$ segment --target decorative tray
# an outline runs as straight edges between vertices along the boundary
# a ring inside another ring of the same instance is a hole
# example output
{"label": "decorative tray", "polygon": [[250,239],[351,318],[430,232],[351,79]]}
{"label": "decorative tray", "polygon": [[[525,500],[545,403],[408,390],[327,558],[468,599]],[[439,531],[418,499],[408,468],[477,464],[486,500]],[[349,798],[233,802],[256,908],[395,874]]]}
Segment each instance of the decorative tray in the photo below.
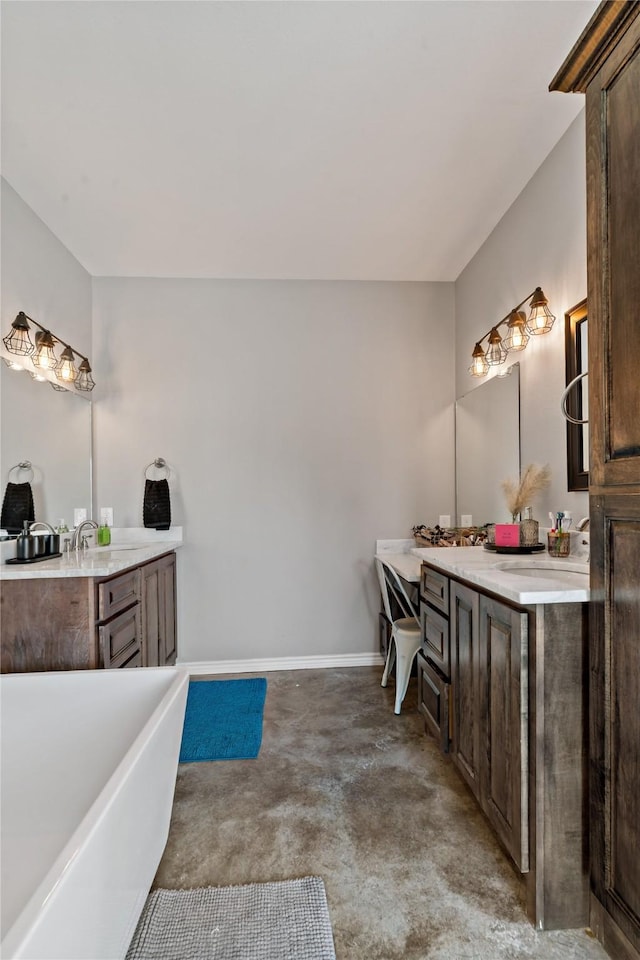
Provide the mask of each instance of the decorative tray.
{"label": "decorative tray", "polygon": [[498,553],[511,554],[527,554],[539,552],[545,550],[545,543],[538,542],[537,544],[529,546],[498,546],[494,544],[485,543],[483,546],[485,550]]}
{"label": "decorative tray", "polygon": [[11,558],[5,561],[8,564],[28,564],[52,559],[61,557],[63,553],[59,552],[46,555],[42,555],[27,559],[15,558]]}

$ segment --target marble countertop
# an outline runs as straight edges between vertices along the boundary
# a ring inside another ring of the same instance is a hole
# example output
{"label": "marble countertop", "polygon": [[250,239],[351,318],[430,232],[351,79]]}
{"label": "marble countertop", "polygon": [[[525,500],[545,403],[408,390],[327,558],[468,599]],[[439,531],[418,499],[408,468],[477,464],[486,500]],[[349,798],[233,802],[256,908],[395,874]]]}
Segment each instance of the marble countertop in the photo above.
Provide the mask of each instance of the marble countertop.
{"label": "marble countertop", "polygon": [[[82,552],[74,550],[68,555],[32,563],[6,564],[7,554],[3,555],[3,561],[0,567],[0,580],[44,579],[53,578],[88,577],[102,578],[113,576],[127,569],[147,562],[182,545],[182,527],[174,527],[167,531],[159,531],[143,528],[113,528],[112,533],[112,543],[107,547],[92,547]],[[11,556],[15,556],[15,540],[13,543]]]}
{"label": "marble countertop", "polygon": [[499,554],[487,551],[480,547],[430,548],[409,547],[396,551],[379,546],[377,554],[389,562],[403,578],[411,582],[419,581],[421,563],[425,561],[449,575],[476,585],[518,605],[527,606],[538,604],[585,602],[589,601],[589,567],[586,552],[563,559],[550,557],[546,551],[528,555]]}

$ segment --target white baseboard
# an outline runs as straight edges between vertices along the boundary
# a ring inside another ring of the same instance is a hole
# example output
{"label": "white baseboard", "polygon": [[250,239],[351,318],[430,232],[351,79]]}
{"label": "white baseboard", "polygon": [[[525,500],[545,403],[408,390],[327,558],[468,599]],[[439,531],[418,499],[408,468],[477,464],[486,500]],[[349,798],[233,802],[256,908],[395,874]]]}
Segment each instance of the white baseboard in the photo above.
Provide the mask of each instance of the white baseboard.
{"label": "white baseboard", "polygon": [[361,654],[324,655],[300,657],[262,658],[258,659],[193,662],[178,661],[176,665],[187,670],[192,675],[203,675],[247,673],[344,667],[365,666],[383,666],[383,658],[377,653],[363,653]]}

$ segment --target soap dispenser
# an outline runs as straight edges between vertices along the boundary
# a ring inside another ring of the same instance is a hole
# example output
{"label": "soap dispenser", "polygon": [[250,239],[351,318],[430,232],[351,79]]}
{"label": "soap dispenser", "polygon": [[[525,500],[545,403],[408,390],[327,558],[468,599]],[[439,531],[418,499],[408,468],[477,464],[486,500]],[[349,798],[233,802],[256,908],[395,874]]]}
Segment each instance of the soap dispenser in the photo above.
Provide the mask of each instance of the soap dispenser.
{"label": "soap dispenser", "polygon": [[108,546],[111,542],[111,532],[105,515],[103,514],[101,518],[101,522],[98,531],[97,538],[99,546]]}
{"label": "soap dispenser", "polygon": [[24,520],[23,531],[17,538],[16,543],[16,556],[18,560],[24,561],[33,559],[35,557],[36,547],[35,537],[30,532],[30,521]]}

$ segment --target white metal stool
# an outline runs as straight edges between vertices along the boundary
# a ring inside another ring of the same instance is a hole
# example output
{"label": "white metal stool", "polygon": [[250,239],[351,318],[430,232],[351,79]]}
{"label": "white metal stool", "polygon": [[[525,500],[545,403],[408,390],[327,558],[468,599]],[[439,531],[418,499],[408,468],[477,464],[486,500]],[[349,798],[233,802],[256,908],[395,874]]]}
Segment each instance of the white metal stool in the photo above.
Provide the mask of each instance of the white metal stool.
{"label": "white metal stool", "polygon": [[[421,646],[421,634],[419,616],[398,575],[391,565],[377,556],[375,562],[380,585],[385,613],[391,625],[391,635],[381,686],[386,687],[390,673],[395,663],[396,667],[396,680],[395,715],[400,714],[402,703],[408,687],[413,661]],[[405,616],[394,620],[391,611],[391,594],[395,599]]]}

